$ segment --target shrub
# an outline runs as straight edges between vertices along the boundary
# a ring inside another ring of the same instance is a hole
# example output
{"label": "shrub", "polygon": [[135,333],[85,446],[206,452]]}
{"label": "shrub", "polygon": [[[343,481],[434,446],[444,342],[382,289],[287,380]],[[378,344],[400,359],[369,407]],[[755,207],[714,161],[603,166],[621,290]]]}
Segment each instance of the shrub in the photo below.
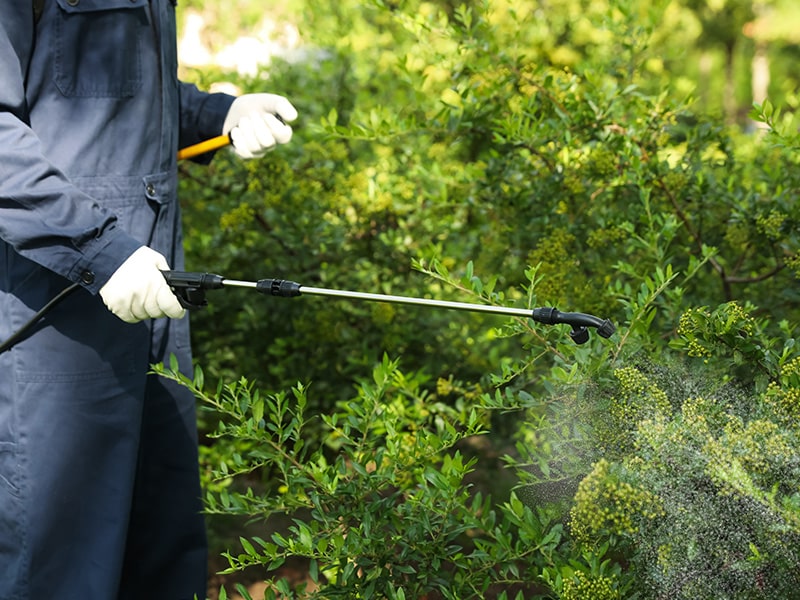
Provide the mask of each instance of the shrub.
{"label": "shrub", "polygon": [[[197,358],[216,379],[238,381],[209,394],[196,384],[194,390],[217,410],[205,426],[219,438],[206,454],[210,511],[259,518],[286,512],[295,519],[289,529],[240,542],[241,550],[229,552],[230,568],[273,567],[292,555],[306,557],[317,588],[303,591],[274,580],[272,593],[403,597],[498,594],[570,598],[762,598],[769,592],[791,596],[796,585],[797,367],[792,323],[797,323],[798,221],[797,140],[790,117],[766,102],[752,114],[772,128],[768,136],[747,136],[698,111],[656,66],[686,55],[666,42],[682,33],[683,14],[675,3],[557,1],[544,13],[539,3],[490,1],[454,6],[447,2],[370,3],[338,2],[308,14],[327,53],[313,68],[273,64],[270,82],[291,91],[304,116],[291,147],[244,166],[221,158],[205,173],[186,165],[183,180],[190,264],[235,278],[286,277],[307,285],[528,306],[547,304],[609,316],[620,326],[613,341],[564,346],[561,328],[541,329],[522,319],[494,326],[474,315],[341,302],[267,300],[237,292],[217,293],[194,323]],[[478,465],[468,451],[479,433],[504,452],[520,485],[513,492],[491,497],[469,487]],[[240,80],[244,90],[261,90],[262,81]],[[256,393],[255,379],[270,389],[294,392]],[[401,356],[404,372],[381,356]],[[374,378],[351,390],[378,363]]]}
{"label": "shrub", "polygon": [[[800,537],[800,505],[796,483],[800,470],[800,431],[795,420],[787,420],[783,399],[796,397],[794,339],[775,339],[757,331],[755,320],[734,303],[712,311],[691,310],[681,324],[681,343],[691,357],[687,364],[672,364],[673,374],[637,368],[617,371],[620,392],[650,407],[655,395],[663,408],[629,422],[629,444],[613,448],[613,460],[600,459],[578,488],[569,529],[578,540],[590,546],[605,541],[623,553],[636,575],[635,588],[643,598],[755,598],[794,597],[799,581],[797,569]],[[749,358],[750,368],[735,376],[719,377],[716,368],[740,363],[731,357]]]}
{"label": "shrub", "polygon": [[507,597],[509,588],[532,593],[545,589],[539,582],[544,568],[555,564],[562,533],[561,525],[544,511],[526,506],[513,492],[502,502],[470,489],[468,479],[477,459],[468,457],[471,439],[487,431],[482,413],[460,402],[451,407],[422,392],[417,376],[400,372],[397,362],[386,359],[374,369],[372,380],[360,382],[357,398],[340,403],[336,411],[321,417],[324,433],[316,443],[305,436],[308,389],[299,385],[289,394],[262,395],[245,381],[219,387],[215,394],[206,394],[200,370],[192,383],[174,370],[161,368],[156,371],[191,387],[199,397],[225,416],[214,433],[219,445],[233,444],[231,464],[219,463],[213,475],[224,478],[262,468],[274,473],[265,491],[225,489],[207,496],[207,509],[211,514],[242,515],[262,520],[279,513],[292,522],[285,531],[240,539],[240,549],[226,552],[231,572],[258,565],[265,575],[291,557],[307,558],[311,585],[291,588],[287,579],[271,579],[267,597],[312,598],[466,598]]}

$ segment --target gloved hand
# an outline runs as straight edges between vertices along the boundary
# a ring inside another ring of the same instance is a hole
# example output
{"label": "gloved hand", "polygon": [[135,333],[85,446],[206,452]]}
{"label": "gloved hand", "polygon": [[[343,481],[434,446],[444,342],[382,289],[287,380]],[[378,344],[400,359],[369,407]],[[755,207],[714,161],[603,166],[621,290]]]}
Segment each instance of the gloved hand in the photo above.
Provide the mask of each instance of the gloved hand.
{"label": "gloved hand", "polygon": [[278,144],[288,143],[292,136],[292,129],[287,123],[295,120],[298,116],[295,108],[285,97],[273,94],[259,93],[257,94],[246,94],[235,99],[230,108],[223,125],[223,135],[230,134],[234,152],[241,157],[246,159],[261,156]]}
{"label": "gloved hand", "polygon": [[102,300],[110,311],[125,322],[133,323],[149,318],[158,318],[163,317],[180,318],[186,313],[160,271],[169,269],[168,263],[163,255],[143,245],[131,255],[114,273],[108,281],[99,291]]}

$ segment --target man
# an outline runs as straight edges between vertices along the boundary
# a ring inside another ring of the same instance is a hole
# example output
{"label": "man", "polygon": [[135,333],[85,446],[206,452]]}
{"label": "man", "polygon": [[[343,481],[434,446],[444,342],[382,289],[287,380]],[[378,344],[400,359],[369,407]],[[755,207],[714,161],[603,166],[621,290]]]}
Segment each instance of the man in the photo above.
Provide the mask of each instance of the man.
{"label": "man", "polygon": [[0,342],[8,337],[70,283],[80,285],[24,339],[0,355],[0,600],[59,599],[178,599],[205,598],[206,547],[198,481],[194,400],[186,391],[148,374],[149,365],[176,354],[183,369],[190,373],[189,331],[184,312],[159,270],[183,267],[179,209],[176,199],[176,153],[179,148],[230,131],[237,154],[250,158],[292,138],[288,122],[297,117],[294,107],[283,97],[265,94],[241,96],[210,95],[178,82],[176,74],[175,0],[0,0]]}

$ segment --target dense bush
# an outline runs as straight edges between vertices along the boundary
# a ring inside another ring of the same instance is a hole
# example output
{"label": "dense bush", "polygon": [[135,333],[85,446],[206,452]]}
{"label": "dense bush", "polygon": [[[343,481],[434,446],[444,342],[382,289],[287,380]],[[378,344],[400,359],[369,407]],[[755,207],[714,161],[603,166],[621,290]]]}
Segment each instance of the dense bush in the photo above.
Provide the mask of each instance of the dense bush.
{"label": "dense bush", "polygon": [[[790,317],[797,299],[792,284],[796,267],[796,170],[777,167],[796,162],[792,148],[764,144],[721,127],[660,89],[644,66],[660,52],[649,46],[671,22],[663,5],[643,13],[624,2],[587,11],[581,21],[586,29],[568,68],[552,48],[553,38],[563,28],[562,48],[571,48],[571,31],[558,12],[537,13],[534,4],[517,3],[513,12],[500,2],[443,12],[431,4],[409,5],[401,11],[370,5],[315,12],[321,39],[335,45],[312,65],[272,66],[269,87],[291,94],[303,115],[292,144],[254,163],[240,164],[222,154],[208,172],[187,168],[184,178],[190,265],[236,278],[283,277],[314,286],[423,296],[461,298],[411,269],[414,259],[435,259],[451,271],[463,275],[468,264],[510,300],[524,301],[527,268],[538,265],[540,301],[625,319],[619,300],[629,298],[648,276],[670,265],[677,275],[674,302],[661,300],[653,334],[672,333],[683,306],[743,300]],[[496,322],[468,315],[317,299],[286,302],[230,292],[215,296],[210,309],[196,317],[195,345],[210,373],[258,377],[284,389],[300,378],[314,381],[331,400],[347,397],[352,378],[387,351],[404,357],[407,367],[479,380],[503,356],[520,357],[515,348],[486,333]],[[263,81],[239,81],[244,91],[264,89]]]}
{"label": "dense bush", "polygon": [[[796,483],[800,466],[800,431],[794,418],[798,396],[797,361],[791,331],[784,326],[784,339],[772,339],[762,333],[761,324],[734,302],[712,311],[691,308],[682,318],[677,341],[686,348],[691,360],[658,368],[648,362],[616,370],[616,383],[606,400],[613,438],[598,439],[603,456],[579,485],[571,515],[570,531],[578,542],[592,547],[605,541],[631,560],[630,568],[642,597],[707,598],[794,598],[799,583],[800,497]],[[728,373],[716,372],[722,364],[729,365]]]}
{"label": "dense bush", "polygon": [[[204,428],[214,439],[203,456],[210,512],[264,517],[288,513],[294,523],[270,537],[244,538],[229,553],[231,571],[258,564],[266,570],[295,555],[307,559],[316,597],[399,597],[654,598],[764,598],[796,589],[797,491],[796,369],[793,326],[797,320],[798,176],[793,116],[766,102],[752,114],[773,129],[760,137],[727,127],[686,100],[679,58],[692,42],[689,10],[667,2],[492,2],[331,3],[305,15],[320,50],[314,63],[271,65],[269,88],[290,95],[302,114],[292,144],[247,164],[221,153],[209,168],[182,165],[189,267],[240,279],[282,277],[313,286],[531,307],[547,304],[611,317],[620,328],[612,340],[574,346],[563,328],[448,311],[316,298],[274,299],[238,290],[210,293],[210,305],[193,319],[195,353],[207,377],[232,382],[213,393],[184,379],[215,412],[204,413]],[[276,577],[271,592],[306,596]],[[236,79],[242,90],[263,90],[262,79]],[[510,468],[482,479],[500,454]]]}
{"label": "dense bush", "polygon": [[252,450],[235,462],[228,473],[265,466],[275,470],[269,489],[259,494],[224,492],[209,496],[208,509],[211,513],[254,515],[266,519],[277,513],[292,521],[286,532],[275,532],[266,539],[257,536],[241,540],[241,549],[228,552],[232,571],[259,564],[274,570],[288,558],[300,556],[309,559],[310,590],[303,585],[292,591],[285,579],[272,582],[269,598],[280,592],[286,597],[346,598],[366,597],[399,598],[443,597],[456,599],[483,598],[494,584],[536,590],[541,566],[558,564],[553,558],[561,537],[561,526],[543,511],[528,508],[514,495],[498,507],[490,497],[471,493],[465,481],[476,462],[457,447],[485,430],[479,412],[461,402],[455,408],[427,398],[414,375],[401,372],[396,363],[385,360],[374,370],[373,381],[361,383],[358,396],[340,404],[336,411],[322,417],[325,433],[312,443],[304,431],[308,423],[305,413],[308,390],[298,387],[291,394],[259,395],[245,382],[225,387],[214,397],[203,397],[227,417],[216,433],[226,441],[252,443]]}

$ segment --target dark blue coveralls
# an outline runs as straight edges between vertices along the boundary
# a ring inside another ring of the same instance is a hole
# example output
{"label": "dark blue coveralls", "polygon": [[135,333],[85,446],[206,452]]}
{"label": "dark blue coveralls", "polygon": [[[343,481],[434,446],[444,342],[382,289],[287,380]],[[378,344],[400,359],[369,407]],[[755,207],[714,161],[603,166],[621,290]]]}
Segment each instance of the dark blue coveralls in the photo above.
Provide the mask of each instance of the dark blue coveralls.
{"label": "dark blue coveralls", "polygon": [[31,0],[0,0],[0,340],[4,340],[72,281],[83,286],[49,314],[31,336],[0,356],[0,599],[108,600],[117,598],[178,600],[205,597],[206,545],[198,479],[194,399],[185,391],[147,374],[149,364],[177,354],[183,369],[190,370],[188,320],[162,319],[127,325],[108,311],[96,293],[133,250],[145,244],[165,255],[172,268],[182,269],[180,218],[176,195],[176,149],[218,134],[233,97],[205,94],[177,80],[174,0],[46,0],[42,19],[35,25]]}

